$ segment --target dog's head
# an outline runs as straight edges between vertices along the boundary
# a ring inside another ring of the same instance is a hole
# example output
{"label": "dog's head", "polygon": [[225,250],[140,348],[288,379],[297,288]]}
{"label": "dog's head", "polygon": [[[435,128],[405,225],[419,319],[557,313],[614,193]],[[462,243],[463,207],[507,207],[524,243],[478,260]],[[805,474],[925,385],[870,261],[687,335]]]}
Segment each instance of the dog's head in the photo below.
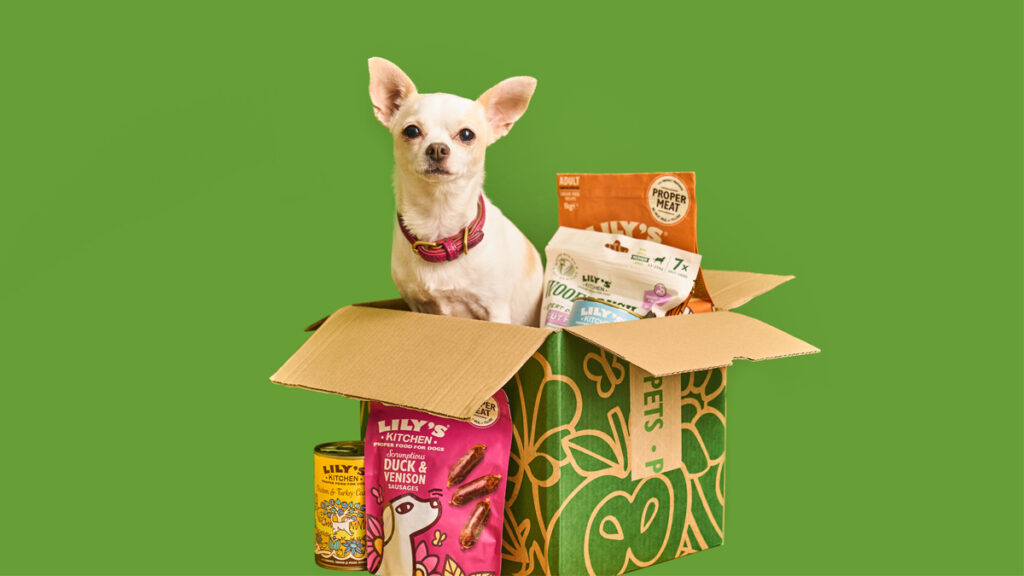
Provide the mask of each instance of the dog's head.
{"label": "dog's head", "polygon": [[388,544],[395,535],[406,537],[422,532],[437,522],[440,516],[441,504],[439,498],[422,499],[412,494],[405,494],[392,500],[382,511],[382,519],[384,539],[384,543]]}
{"label": "dog's head", "polygon": [[449,94],[419,94],[410,78],[394,64],[382,58],[371,58],[369,62],[370,80],[370,95],[376,117],[389,129],[393,136],[396,168],[430,181],[453,180],[482,173],[486,147],[507,133],[526,110],[536,85],[535,78],[521,76],[507,79],[489,89],[475,101]]}

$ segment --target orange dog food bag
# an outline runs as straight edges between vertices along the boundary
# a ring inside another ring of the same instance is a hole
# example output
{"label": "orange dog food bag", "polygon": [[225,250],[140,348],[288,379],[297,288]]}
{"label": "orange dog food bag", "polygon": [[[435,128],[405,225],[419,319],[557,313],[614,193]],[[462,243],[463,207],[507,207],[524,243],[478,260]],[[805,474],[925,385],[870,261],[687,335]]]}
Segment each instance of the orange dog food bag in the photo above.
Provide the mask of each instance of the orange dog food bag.
{"label": "orange dog food bag", "polygon": [[[615,174],[557,174],[560,226],[618,234],[661,243],[690,252],[699,253],[697,246],[697,209],[694,172],[665,172],[659,173]],[[713,305],[702,275],[699,271],[688,306],[689,310],[695,313],[712,311]],[[676,313],[684,312],[677,308]]]}

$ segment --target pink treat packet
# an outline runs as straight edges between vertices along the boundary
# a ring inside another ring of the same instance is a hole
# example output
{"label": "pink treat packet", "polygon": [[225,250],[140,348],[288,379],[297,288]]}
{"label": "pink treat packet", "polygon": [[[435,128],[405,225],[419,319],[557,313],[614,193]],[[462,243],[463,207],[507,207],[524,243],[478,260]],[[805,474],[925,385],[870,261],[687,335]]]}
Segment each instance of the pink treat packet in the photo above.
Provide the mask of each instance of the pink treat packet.
{"label": "pink treat packet", "polygon": [[440,417],[415,410],[376,403],[370,404],[365,441],[366,521],[366,555],[368,572],[382,576],[461,574],[477,576],[494,576],[500,573],[502,532],[507,474],[511,447],[512,426],[507,395],[501,390],[479,408],[469,422]]}

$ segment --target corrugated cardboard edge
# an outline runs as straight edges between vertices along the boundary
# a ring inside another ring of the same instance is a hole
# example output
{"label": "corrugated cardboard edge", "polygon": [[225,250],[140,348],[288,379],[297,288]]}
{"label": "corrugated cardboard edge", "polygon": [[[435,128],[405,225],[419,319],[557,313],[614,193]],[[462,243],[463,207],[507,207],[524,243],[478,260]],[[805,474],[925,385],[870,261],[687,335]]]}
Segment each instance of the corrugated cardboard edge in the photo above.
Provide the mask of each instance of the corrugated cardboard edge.
{"label": "corrugated cardboard edge", "polygon": [[704,277],[709,291],[718,310],[733,310],[754,299],[795,278],[791,275],[780,275],[731,271],[703,270]]}
{"label": "corrugated cardboard edge", "polygon": [[304,332],[314,332],[330,318],[330,314],[316,321],[304,328]]}
{"label": "corrugated cardboard edge", "polygon": [[[408,306],[403,299],[388,299],[386,300],[381,300],[352,304],[352,306],[358,306],[383,309],[410,311]],[[310,332],[314,332],[331,316],[328,315],[307,326],[303,331]]]}
{"label": "corrugated cardboard edge", "polygon": [[353,394],[336,392],[310,386],[298,384],[291,384],[284,382],[280,382],[271,378],[272,383],[288,387],[337,396],[342,396],[354,400],[373,402],[378,402],[389,405],[412,409],[431,414],[440,417],[465,421],[469,421],[470,417],[462,418],[452,414],[404,404],[395,402],[383,402],[377,399],[370,397],[365,397]]}
{"label": "corrugated cardboard edge", "polygon": [[412,311],[404,300],[399,298],[400,299],[390,299],[373,301],[353,304],[355,306],[369,307],[373,308],[394,310],[407,311]]}

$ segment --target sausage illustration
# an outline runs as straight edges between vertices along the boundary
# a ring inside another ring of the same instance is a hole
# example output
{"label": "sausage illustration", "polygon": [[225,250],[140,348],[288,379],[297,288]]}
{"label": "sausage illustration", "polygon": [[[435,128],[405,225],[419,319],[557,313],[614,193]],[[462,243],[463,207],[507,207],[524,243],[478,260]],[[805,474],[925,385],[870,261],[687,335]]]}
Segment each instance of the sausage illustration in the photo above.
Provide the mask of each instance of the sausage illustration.
{"label": "sausage illustration", "polygon": [[477,478],[459,486],[452,495],[450,502],[453,506],[461,506],[471,501],[491,493],[495,491],[499,484],[502,477],[500,474],[491,474]]}
{"label": "sausage illustration", "polygon": [[485,444],[477,444],[472,447],[453,464],[449,471],[447,484],[449,487],[463,482],[470,471],[483,459],[486,448]]}
{"label": "sausage illustration", "polygon": [[468,519],[460,534],[459,539],[461,550],[467,550],[475,545],[486,524],[490,514],[490,499],[488,498],[477,503],[470,514]]}

